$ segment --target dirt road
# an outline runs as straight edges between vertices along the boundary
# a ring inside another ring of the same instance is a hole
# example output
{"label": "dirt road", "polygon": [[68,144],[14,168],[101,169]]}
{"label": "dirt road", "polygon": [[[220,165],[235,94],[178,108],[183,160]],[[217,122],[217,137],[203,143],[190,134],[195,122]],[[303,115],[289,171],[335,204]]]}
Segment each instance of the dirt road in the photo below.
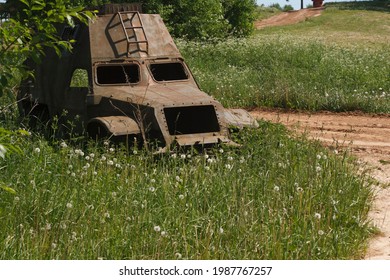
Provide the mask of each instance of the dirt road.
{"label": "dirt road", "polygon": [[306,133],[310,138],[320,140],[324,145],[336,150],[347,149],[358,158],[364,168],[368,167],[371,172],[371,176],[378,181],[378,185],[373,188],[376,195],[374,206],[370,213],[370,217],[375,225],[379,228],[380,234],[372,239],[367,252],[366,259],[385,259],[390,260],[390,115],[378,116],[373,116],[365,114],[347,113],[338,114],[325,112],[312,114],[304,113],[287,112],[271,110],[255,110],[250,113],[256,118],[267,120],[272,122],[284,124],[291,130],[298,133]]}
{"label": "dirt road", "polygon": [[262,20],[255,22],[255,26],[257,29],[261,29],[270,26],[279,26],[293,24],[303,21],[304,21],[309,18],[319,16],[322,12],[325,9],[322,7],[320,8],[314,8],[297,10],[286,12],[281,13],[275,16]]}

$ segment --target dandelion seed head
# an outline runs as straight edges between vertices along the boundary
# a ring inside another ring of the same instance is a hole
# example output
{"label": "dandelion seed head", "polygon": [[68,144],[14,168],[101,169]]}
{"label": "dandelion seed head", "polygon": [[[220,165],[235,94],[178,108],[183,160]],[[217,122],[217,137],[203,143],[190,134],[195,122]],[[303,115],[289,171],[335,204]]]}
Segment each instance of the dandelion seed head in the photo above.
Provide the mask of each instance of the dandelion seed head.
{"label": "dandelion seed head", "polygon": [[73,208],[73,207],[72,203],[68,202],[66,205],[67,208],[69,209]]}
{"label": "dandelion seed head", "polygon": [[181,254],[177,252],[176,254],[175,252],[175,257],[178,259],[182,259],[182,254]]}
{"label": "dandelion seed head", "polygon": [[40,148],[36,147],[38,148],[36,148],[33,150],[37,153],[40,153],[41,149],[40,151]]}
{"label": "dandelion seed head", "polygon": [[274,187],[274,191],[277,192],[279,192],[280,188],[280,187],[275,185]]}
{"label": "dandelion seed head", "polygon": [[160,226],[154,226],[154,228],[153,228],[155,232],[160,232],[161,230]]}
{"label": "dandelion seed head", "polygon": [[315,212],[314,217],[319,220],[320,218],[321,220],[321,214],[320,213],[316,213]]}

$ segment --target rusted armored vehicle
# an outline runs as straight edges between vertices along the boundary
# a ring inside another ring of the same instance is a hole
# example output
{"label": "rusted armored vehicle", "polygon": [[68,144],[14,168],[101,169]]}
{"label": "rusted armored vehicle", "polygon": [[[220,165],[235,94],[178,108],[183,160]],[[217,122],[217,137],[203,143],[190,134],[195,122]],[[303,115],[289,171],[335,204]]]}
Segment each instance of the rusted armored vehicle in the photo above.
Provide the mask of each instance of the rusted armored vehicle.
{"label": "rusted armored vehicle", "polygon": [[72,132],[82,133],[86,132],[92,137],[111,137],[123,139],[146,141],[156,141],[161,148],[168,148],[174,144],[180,146],[205,145],[219,143],[233,143],[229,137],[229,126],[242,127],[257,127],[257,122],[245,111],[240,109],[230,110],[224,108],[219,102],[200,90],[190,71],[163,22],[160,16],[155,14],[142,14],[136,5],[108,5],[89,25],[63,26],[60,31],[63,40],[75,40],[73,52],[65,52],[59,57],[52,51],[48,51],[42,63],[34,66],[35,79],[23,82],[19,94],[19,100],[21,115],[48,119],[61,115],[61,124],[65,126],[72,121]]}

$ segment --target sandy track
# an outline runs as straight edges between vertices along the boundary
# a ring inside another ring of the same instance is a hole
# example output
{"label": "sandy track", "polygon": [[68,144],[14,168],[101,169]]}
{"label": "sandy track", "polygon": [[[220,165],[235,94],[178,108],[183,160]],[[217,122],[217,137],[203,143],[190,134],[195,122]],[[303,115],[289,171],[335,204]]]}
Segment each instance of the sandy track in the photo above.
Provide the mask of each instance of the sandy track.
{"label": "sandy track", "polygon": [[286,12],[284,12],[266,19],[255,22],[255,26],[257,29],[261,29],[270,26],[279,26],[293,24],[303,21],[304,21],[309,18],[319,16],[322,12],[325,9],[322,7],[320,8],[314,8],[297,10]]}
{"label": "sandy track", "polygon": [[256,118],[283,124],[296,133],[306,133],[310,138],[320,140],[324,145],[334,149],[347,149],[358,158],[364,168],[368,167],[371,171],[370,175],[378,181],[378,186],[374,187],[374,191],[376,196],[373,208],[370,213],[370,217],[375,225],[379,228],[380,233],[371,240],[367,253],[366,259],[385,259],[390,260],[390,115],[376,116],[364,114],[349,114],[345,113],[339,114],[325,112],[312,114],[304,113],[263,110],[252,110],[251,114]]}

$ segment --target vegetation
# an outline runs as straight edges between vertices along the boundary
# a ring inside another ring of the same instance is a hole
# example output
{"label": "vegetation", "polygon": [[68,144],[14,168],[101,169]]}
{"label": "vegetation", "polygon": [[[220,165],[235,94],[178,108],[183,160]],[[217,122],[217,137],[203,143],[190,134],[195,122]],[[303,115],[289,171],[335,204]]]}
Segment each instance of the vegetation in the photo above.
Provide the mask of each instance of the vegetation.
{"label": "vegetation", "polygon": [[367,214],[371,196],[366,179],[355,175],[357,170],[345,154],[336,154],[324,149],[317,143],[310,143],[304,138],[292,139],[282,126],[261,122],[259,129],[246,131],[236,135],[236,141],[242,144],[242,148],[219,147],[200,154],[193,150],[155,156],[143,151],[131,151],[108,144],[82,146],[63,141],[49,143],[42,137],[34,134],[23,142],[24,155],[15,155],[1,163],[0,181],[14,190],[15,194],[3,193],[0,207],[4,210],[0,217],[0,259],[241,259],[341,259],[360,258],[370,231]]}
{"label": "vegetation", "polygon": [[[144,0],[126,1],[125,2],[142,2],[144,12],[149,13],[157,13],[161,15],[173,35],[177,37],[184,37],[192,39],[223,38],[229,36],[249,36],[253,31],[253,22],[255,18],[255,9],[256,5],[254,0]],[[88,6],[99,5],[106,3],[120,3],[124,0],[109,1],[103,0],[79,0],[74,2],[80,5]]]}
{"label": "vegetation", "polygon": [[390,113],[390,54],[388,50],[390,39],[387,27],[390,23],[389,14],[381,12],[340,10],[335,8],[329,8],[320,16],[296,25],[281,27],[273,27],[260,30],[251,38],[238,40],[234,39],[210,43],[179,42],[180,48],[190,65],[202,88],[213,95],[227,106],[242,107],[263,106],[310,110],[350,111],[357,110],[380,113]]}
{"label": "vegetation", "polygon": [[[282,126],[260,121],[260,128],[233,134],[235,141],[242,144],[242,148],[218,147],[200,153],[196,150],[178,151],[170,154],[152,155],[142,150],[132,150],[107,143],[102,144],[59,140],[52,137],[46,138],[34,132],[22,137],[14,132],[23,124],[18,121],[16,105],[12,96],[4,94],[0,101],[0,126],[7,129],[0,132],[0,259],[300,259],[342,259],[361,258],[371,231],[367,216],[372,197],[369,179],[358,171],[354,161],[341,151],[325,149],[315,142],[309,142],[304,136],[292,138]],[[345,110],[356,109],[375,112],[389,112],[389,53],[380,40],[364,28],[364,21],[371,17],[360,11],[360,32],[353,18],[353,12],[331,9],[322,16],[293,27],[274,28],[260,31],[251,39],[230,39],[223,42],[211,40],[207,43],[177,42],[203,88],[229,106],[254,106],[264,105],[294,108]],[[351,43],[332,37],[332,32],[348,32],[347,27],[370,39],[373,47],[369,48],[358,39]],[[320,38],[310,35],[327,23]],[[22,153],[10,154],[10,144],[19,147]],[[328,23],[321,22],[324,17],[331,18],[333,13],[335,21]],[[372,26],[380,34],[381,24]],[[54,120],[49,130],[57,130]],[[337,17],[344,12],[348,13],[348,17]]]}

